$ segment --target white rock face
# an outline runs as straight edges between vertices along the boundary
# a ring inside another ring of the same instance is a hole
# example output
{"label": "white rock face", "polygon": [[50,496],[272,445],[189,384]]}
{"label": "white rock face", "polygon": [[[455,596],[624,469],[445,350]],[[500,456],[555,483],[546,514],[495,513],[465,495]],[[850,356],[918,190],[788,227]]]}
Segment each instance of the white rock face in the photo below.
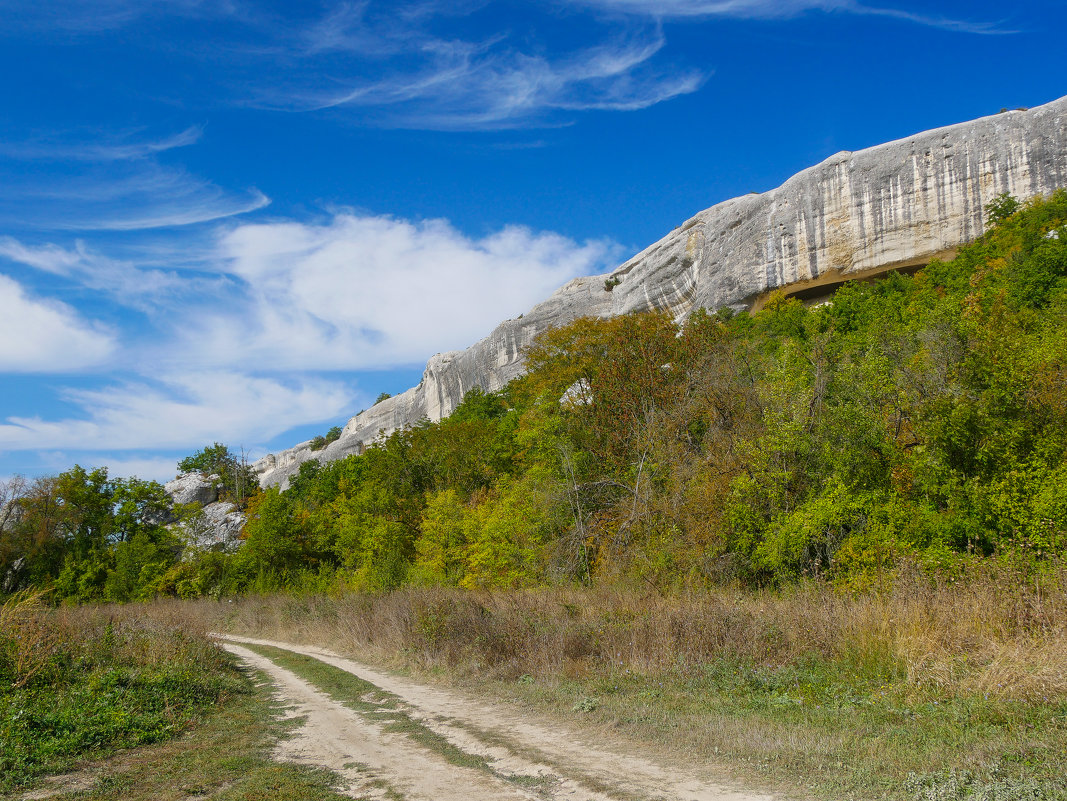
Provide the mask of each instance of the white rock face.
{"label": "white rock face", "polygon": [[206,476],[200,473],[194,472],[177,475],[175,479],[165,484],[164,489],[171,497],[175,504],[183,505],[193,503],[206,506],[217,501],[219,493],[218,482],[219,476]]}
{"label": "white rock face", "polygon": [[200,550],[217,550],[234,551],[240,543],[239,536],[247,518],[233,503],[219,501],[219,476],[194,472],[180,475],[164,485],[164,489],[171,497],[175,505],[194,505],[199,507],[199,513],[188,516],[181,522],[176,522],[177,518],[171,515],[169,522],[181,533],[188,544]]}
{"label": "white rock face", "polygon": [[[1067,186],[1067,97],[1027,111],[1012,111],[931,131],[861,151],[839,153],[794,176],[772,191],[728,200],[702,212],[607,275],[575,279],[521,317],[501,323],[492,333],[466,350],[436,355],[430,360],[419,385],[350,419],[338,441],[313,453],[306,442],[253,463],[262,485],[285,484],[308,458],[326,462],[359,452],[377,437],[425,417],[436,421],[449,414],[474,385],[488,391],[498,390],[523,371],[522,350],[541,332],[581,317],[608,317],[633,311],[664,310],[680,321],[696,308],[757,307],[769,291],[779,288],[794,292],[926,263],[947,256],[985,232],[986,204],[1005,191],[1022,200]],[[608,292],[604,279],[618,283]]]}
{"label": "white rock face", "polygon": [[190,544],[201,550],[220,550],[231,552],[237,549],[240,544],[239,534],[248,518],[233,504],[228,502],[214,502],[202,508],[202,515],[184,523],[180,527]]}

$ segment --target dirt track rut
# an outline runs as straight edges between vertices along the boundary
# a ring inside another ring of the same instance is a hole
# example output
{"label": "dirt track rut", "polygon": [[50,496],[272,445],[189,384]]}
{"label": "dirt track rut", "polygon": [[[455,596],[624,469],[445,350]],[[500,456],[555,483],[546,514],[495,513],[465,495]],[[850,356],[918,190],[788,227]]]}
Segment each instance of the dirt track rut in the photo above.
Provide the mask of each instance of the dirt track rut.
{"label": "dirt track rut", "polygon": [[[748,793],[706,781],[694,772],[662,767],[645,757],[612,750],[572,732],[516,714],[514,710],[387,674],[320,648],[273,641],[219,635],[225,647],[249,665],[271,677],[280,699],[293,708],[291,714],[305,718],[295,737],[279,744],[279,758],[330,768],[342,776],[345,792],[357,798],[402,798],[409,801],[506,801],[513,799],[585,801],[770,801],[771,796]],[[399,712],[483,763],[484,769],[450,764],[442,755],[399,732],[388,730],[379,719],[348,708],[266,657],[242,647],[240,643],[271,646],[313,658],[354,675],[399,699]]]}

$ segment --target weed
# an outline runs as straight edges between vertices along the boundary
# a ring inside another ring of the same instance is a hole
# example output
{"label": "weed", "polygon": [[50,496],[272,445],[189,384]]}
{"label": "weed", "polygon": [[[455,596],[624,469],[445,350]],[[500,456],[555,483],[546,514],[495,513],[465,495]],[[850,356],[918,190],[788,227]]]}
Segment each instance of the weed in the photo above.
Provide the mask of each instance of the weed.
{"label": "weed", "polygon": [[589,713],[595,711],[599,705],[598,701],[594,698],[586,696],[582,696],[572,707],[572,711],[580,713]]}

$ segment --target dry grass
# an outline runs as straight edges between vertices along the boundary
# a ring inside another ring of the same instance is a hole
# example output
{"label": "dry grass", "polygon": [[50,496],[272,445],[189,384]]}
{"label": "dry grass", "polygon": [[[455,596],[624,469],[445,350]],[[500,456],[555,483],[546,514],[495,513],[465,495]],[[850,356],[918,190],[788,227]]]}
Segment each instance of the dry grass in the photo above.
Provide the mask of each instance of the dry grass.
{"label": "dry grass", "polygon": [[417,669],[438,669],[493,678],[586,676],[611,670],[654,676],[724,659],[777,668],[816,659],[864,670],[901,672],[909,686],[962,694],[980,693],[1018,700],[1067,697],[1067,570],[1060,568],[1036,574],[989,562],[963,580],[947,583],[906,572],[885,592],[852,596],[813,583],[781,593],[726,589],[670,597],[609,590],[550,589],[521,592],[478,593],[439,588],[413,588],[378,596],[367,595],[250,597],[230,604],[158,605],[153,614],[192,616],[202,628],[221,624],[232,632],[318,644],[395,663],[398,659]]}
{"label": "dry grass", "polygon": [[[384,595],[279,596],[238,598],[231,602],[165,602],[121,609],[119,613],[182,620],[193,627],[320,645],[365,661],[428,672],[486,694],[512,697],[544,714],[597,727],[667,761],[717,765],[751,787],[764,787],[790,795],[835,798],[876,797],[954,801],[998,787],[996,798],[1067,798],[1067,573],[1063,567],[1038,572],[988,560],[959,581],[941,581],[906,571],[880,592],[849,596],[817,583],[775,593],[728,589],[670,596],[604,589],[557,588],[516,592],[479,593],[440,588],[410,588]],[[965,783],[956,774],[971,770]]]}
{"label": "dry grass", "polygon": [[17,689],[24,686],[49,665],[57,647],[64,639],[63,629],[46,615],[46,608],[42,600],[43,592],[30,593],[19,593],[8,598],[0,607],[0,670],[8,674],[12,687]]}

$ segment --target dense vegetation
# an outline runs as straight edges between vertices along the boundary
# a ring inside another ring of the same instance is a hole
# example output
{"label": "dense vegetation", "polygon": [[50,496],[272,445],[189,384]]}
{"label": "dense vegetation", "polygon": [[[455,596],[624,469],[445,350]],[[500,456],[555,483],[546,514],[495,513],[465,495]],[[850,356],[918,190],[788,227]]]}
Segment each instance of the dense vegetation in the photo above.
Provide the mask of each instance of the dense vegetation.
{"label": "dense vegetation", "polygon": [[904,558],[950,574],[976,558],[1001,553],[1036,562],[1064,553],[1067,525],[1067,192],[1020,207],[1004,198],[993,230],[949,263],[935,262],[917,274],[843,286],[829,304],[808,308],[796,300],[774,296],[760,313],[695,313],[680,327],[662,313],[579,321],[543,335],[528,354],[529,373],[497,394],[473,390],[450,418],[395,433],[380,446],[333,464],[305,463],[286,492],[271,489],[253,499],[241,561],[262,586],[323,585],[335,579],[373,589],[417,582],[488,588],[621,580],[657,586],[739,580],[767,585],[815,575],[854,589],[877,583]]}
{"label": "dense vegetation", "polygon": [[1036,566],[1063,555],[1067,530],[1067,192],[1020,206],[1008,197],[995,203],[994,228],[949,263],[935,262],[916,274],[842,286],[830,303],[813,307],[777,294],[758,313],[696,312],[680,327],[664,314],[629,315],[609,320],[583,319],[544,334],[527,353],[529,373],[497,394],[472,390],[449,418],[399,431],[361,455],[326,464],[306,462],[286,492],[271,488],[250,498],[243,547],[235,554],[184,552],[156,513],[158,485],[76,470],[37,483],[17,504],[19,515],[3,524],[0,570],[19,585],[51,586],[59,597],[128,599],[160,593],[185,596],[283,588],[325,589],[337,585],[386,590],[406,583],[509,588],[558,583],[621,583],[658,589],[732,582],[768,586],[815,575],[852,590],[880,584],[904,561],[950,577],[978,558],[999,554]]}

